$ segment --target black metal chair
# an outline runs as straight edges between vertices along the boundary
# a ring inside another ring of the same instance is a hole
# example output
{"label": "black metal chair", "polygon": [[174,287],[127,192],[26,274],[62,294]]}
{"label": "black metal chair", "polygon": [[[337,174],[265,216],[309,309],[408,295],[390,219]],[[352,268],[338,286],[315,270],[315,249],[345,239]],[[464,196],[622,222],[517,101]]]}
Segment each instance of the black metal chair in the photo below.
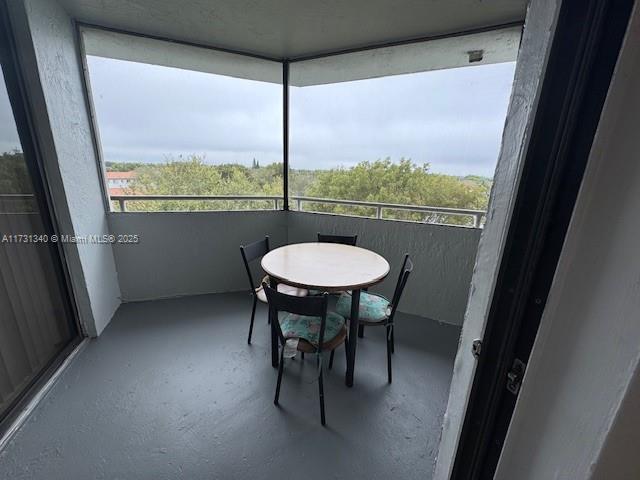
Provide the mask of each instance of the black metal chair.
{"label": "black metal chair", "polygon": [[316,297],[307,297],[303,298],[290,296],[276,291],[263,282],[262,287],[267,296],[272,327],[276,329],[280,347],[280,353],[277,383],[274,404],[278,405],[284,366],[284,352],[287,341],[296,341],[296,350],[308,353],[315,353],[317,361],[321,422],[325,426],[325,413],[323,379],[323,352],[328,350],[332,352],[329,368],[331,368],[333,353],[336,347],[345,342],[347,334],[345,318],[336,313],[327,311],[328,303],[328,294]]}
{"label": "black metal chair", "polygon": [[318,242],[325,243],[332,243],[356,246],[358,235],[347,236],[326,234],[322,234],[318,232],[317,237]]}
{"label": "black metal chair", "polygon": [[[408,254],[406,254],[401,268],[397,284],[391,301],[387,300],[384,296],[367,292],[361,291],[359,313],[359,337],[362,337],[360,329],[366,326],[382,326],[386,327],[388,383],[392,383],[392,373],[391,356],[394,352],[395,347],[394,342],[394,319],[400,299],[409,276],[413,269],[413,265]],[[343,293],[338,300],[336,307],[336,312],[346,318],[350,317],[351,307],[351,295],[348,293]]]}
{"label": "black metal chair", "polygon": [[[317,235],[317,241],[320,243],[331,243],[348,245],[352,246],[356,246],[358,235],[348,235],[344,236],[342,235],[322,234],[318,232]],[[323,294],[321,290],[310,289],[309,295],[315,296]]]}
{"label": "black metal chair", "polygon": [[[257,241],[244,246],[240,246],[240,250],[249,280],[253,297],[253,301],[250,325],[248,337],[248,344],[251,344],[252,333],[253,329],[256,306],[258,301],[267,303],[267,298],[263,290],[262,284],[256,288],[250,266],[251,262],[263,256],[270,251],[269,237],[265,236],[263,240]],[[307,290],[294,287],[283,284],[279,284],[277,289],[284,294],[295,296],[305,296],[309,293]],[[262,281],[268,281],[268,277],[264,277]]]}

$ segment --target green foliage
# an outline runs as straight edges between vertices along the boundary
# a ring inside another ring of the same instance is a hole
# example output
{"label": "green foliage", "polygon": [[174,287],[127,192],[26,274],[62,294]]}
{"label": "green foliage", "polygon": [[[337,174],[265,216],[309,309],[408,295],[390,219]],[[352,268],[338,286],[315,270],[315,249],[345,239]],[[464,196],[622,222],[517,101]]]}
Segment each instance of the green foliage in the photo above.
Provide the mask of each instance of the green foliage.
{"label": "green foliage", "polygon": [[[345,200],[353,200],[399,204],[486,210],[492,180],[481,177],[460,177],[430,173],[428,164],[420,166],[405,158],[396,163],[387,158],[371,162],[362,162],[351,168],[337,168],[329,170],[291,170],[289,176],[291,196],[303,196]],[[127,190],[127,194],[182,195],[235,195],[282,196],[283,166],[281,162],[262,166],[254,158],[251,167],[235,164],[208,165],[201,156],[192,155],[184,159],[168,158],[163,164],[136,164],[136,178]],[[167,201],[129,201],[126,208],[131,211],[220,210],[243,209],[272,209],[273,201],[247,200],[243,201],[171,200]],[[384,209],[382,218],[469,225],[473,222],[470,217],[439,214],[427,214],[399,209]],[[304,202],[302,208],[307,211],[364,216],[376,216],[375,208]]]}
{"label": "green foliage", "polygon": [[[282,195],[282,176],[267,177],[268,171],[274,172],[277,167],[272,166],[256,169],[250,169],[242,165],[232,164],[210,165],[205,163],[203,158],[191,154],[186,160],[177,160],[170,158],[162,164],[151,164],[142,166],[136,169],[137,176],[125,193],[132,195],[142,195],[146,194],[163,195]],[[126,207],[131,211],[217,210],[273,208],[273,201],[240,201],[172,200],[170,201],[143,201],[129,202]],[[265,169],[261,174],[253,173]]]}
{"label": "green foliage", "polygon": [[[473,209],[485,209],[488,201],[488,193],[480,184],[461,181],[455,176],[429,173],[429,164],[418,166],[408,159],[402,159],[397,164],[388,158],[372,162],[362,162],[349,169],[339,168],[320,172],[315,180],[307,189],[306,196],[335,199],[354,200],[400,204]],[[451,215],[439,215],[431,214],[427,217],[422,213],[391,209],[383,211],[383,218],[458,224],[471,224],[471,218]],[[315,211],[366,216],[372,216],[376,213],[369,207],[359,207],[325,204],[304,204],[303,209],[311,208]]]}
{"label": "green foliage", "polygon": [[[30,175],[27,168],[24,157],[22,152],[15,150],[0,154],[0,195],[28,195],[33,193],[33,189]],[[35,198],[25,197],[4,197],[0,199],[0,213],[20,213],[37,212],[37,205]]]}
{"label": "green foliage", "polygon": [[148,165],[140,162],[120,162],[106,161],[105,164],[106,171],[121,172],[126,172],[131,171],[143,166]]}
{"label": "green foliage", "polygon": [[28,194],[32,193],[32,187],[30,178],[22,152],[16,150],[11,152],[5,152],[0,155],[0,193],[5,194]]}
{"label": "green foliage", "polygon": [[308,192],[310,187],[315,181],[321,171],[315,170],[306,170],[290,169],[289,176],[289,184],[290,194],[293,196],[305,196]]}

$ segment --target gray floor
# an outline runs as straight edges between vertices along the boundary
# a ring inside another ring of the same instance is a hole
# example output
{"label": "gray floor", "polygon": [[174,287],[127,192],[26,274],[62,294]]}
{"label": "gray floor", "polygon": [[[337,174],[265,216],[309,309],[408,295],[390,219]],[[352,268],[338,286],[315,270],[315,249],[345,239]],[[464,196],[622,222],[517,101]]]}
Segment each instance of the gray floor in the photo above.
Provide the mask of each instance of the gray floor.
{"label": "gray floor", "polygon": [[287,361],[279,408],[272,404],[277,372],[270,366],[268,330],[264,306],[258,311],[253,346],[245,344],[251,300],[246,293],[201,296],[123,305],[101,337],[88,345],[0,456],[0,479],[23,479],[245,479],[306,478],[317,479],[430,479],[450,381],[459,329],[403,314],[397,320],[394,383],[387,384],[383,329],[370,328],[359,342],[354,388],[344,386],[344,350],[337,351],[335,367],[326,377],[327,428],[320,427],[315,363],[311,357]]}

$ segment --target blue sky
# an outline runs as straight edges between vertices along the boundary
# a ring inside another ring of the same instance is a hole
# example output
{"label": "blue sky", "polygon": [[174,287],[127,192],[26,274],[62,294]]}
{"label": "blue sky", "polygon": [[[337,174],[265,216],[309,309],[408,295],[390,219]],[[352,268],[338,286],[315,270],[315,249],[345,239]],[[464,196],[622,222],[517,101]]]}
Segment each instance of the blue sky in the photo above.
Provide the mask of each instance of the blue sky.
{"label": "blue sky", "polygon": [[[432,171],[460,175],[475,174],[492,176],[499,151],[503,127],[516,63],[502,63],[307,87],[291,87],[290,106],[290,161],[293,168],[321,169],[353,165],[361,161],[389,157],[396,162],[402,157],[411,159],[420,164],[429,162]],[[203,155],[209,163],[235,162],[249,165],[255,157],[262,165],[282,160],[282,90],[280,85],[171,68],[89,56],[90,79],[105,160],[155,162],[192,154]]]}

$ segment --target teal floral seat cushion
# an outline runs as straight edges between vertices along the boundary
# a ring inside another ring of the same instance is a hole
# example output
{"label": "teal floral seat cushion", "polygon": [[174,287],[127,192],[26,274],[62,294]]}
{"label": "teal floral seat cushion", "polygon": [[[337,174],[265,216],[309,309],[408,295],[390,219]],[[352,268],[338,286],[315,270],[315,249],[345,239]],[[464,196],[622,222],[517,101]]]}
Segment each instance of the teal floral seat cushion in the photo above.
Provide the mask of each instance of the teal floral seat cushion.
{"label": "teal floral seat cushion", "polygon": [[[321,317],[307,316],[281,312],[279,320],[282,332],[285,338],[301,338],[316,346],[318,345],[321,322]],[[334,339],[341,331],[345,324],[345,319],[340,315],[334,312],[327,312],[323,343],[327,343]]]}
{"label": "teal floral seat cushion", "polygon": [[[390,314],[390,303],[385,297],[361,291],[359,310],[359,321],[376,323],[386,320]],[[347,293],[343,293],[338,299],[336,307],[336,312],[346,318],[350,317],[351,309],[351,295]]]}

